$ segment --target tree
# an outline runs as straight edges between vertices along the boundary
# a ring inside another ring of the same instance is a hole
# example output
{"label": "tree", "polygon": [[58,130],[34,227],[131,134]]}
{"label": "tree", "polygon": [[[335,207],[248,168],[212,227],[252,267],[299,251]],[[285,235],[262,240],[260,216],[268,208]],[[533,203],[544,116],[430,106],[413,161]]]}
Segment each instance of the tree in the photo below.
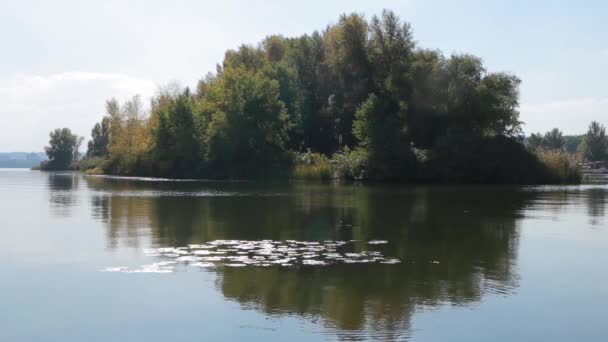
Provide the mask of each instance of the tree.
{"label": "tree", "polygon": [[45,146],[45,151],[49,159],[49,162],[47,168],[53,170],[69,170],[71,162],[79,158],[79,152],[78,150],[83,139],[72,133],[70,129],[66,128],[58,128],[50,132],[49,146]]}
{"label": "tree", "polygon": [[[168,177],[247,177],[268,176],[270,170],[288,171],[295,152],[309,151],[329,156],[338,153],[334,160],[352,159],[366,170],[365,174],[374,179],[421,179],[425,181],[494,181],[532,179],[542,171],[532,150],[542,148],[562,150],[565,144],[562,132],[556,129],[544,135],[534,133],[527,141],[530,148],[525,149],[519,114],[519,79],[512,74],[488,71],[479,57],[467,54],[443,55],[440,51],[417,48],[410,26],[393,12],[386,10],[368,20],[359,14],[347,14],[321,32],[290,38],[279,35],[269,36],[257,45],[243,45],[227,52],[213,74],[208,74],[200,80],[194,93],[180,88],[165,89],[152,100],[150,116],[145,113],[138,96],[121,105],[115,99],[107,102],[107,119],[94,127],[88,154],[92,156],[108,155],[103,168],[115,173],[156,175]],[[589,154],[597,158],[606,148],[590,148]],[[587,144],[593,145],[593,134],[589,134]]]}
{"label": "tree", "polygon": [[[421,50],[414,54],[412,63],[413,93],[411,101],[408,105],[408,129],[416,146],[424,148],[434,148],[447,138],[456,141],[474,140],[463,138],[487,138],[501,136],[515,138],[522,134],[518,108],[519,88],[520,80],[513,75],[502,73],[488,73],[479,58],[471,55],[453,55],[447,59],[438,51]],[[464,139],[454,140],[458,136]]]}
{"label": "tree", "polygon": [[403,111],[391,109],[390,101],[372,94],[361,106],[357,112],[353,127],[353,131],[361,146],[368,151],[368,168],[370,177],[380,179],[404,179],[412,176],[415,163],[415,157],[402,127],[404,126]]}
{"label": "tree", "polygon": [[293,40],[291,48],[286,51],[286,57],[293,66],[297,74],[299,110],[300,114],[299,119],[291,130],[291,136],[292,146],[296,146],[302,150],[308,149],[326,154],[333,152],[334,148],[334,120],[328,107],[329,100],[332,90],[334,90],[328,65],[325,61],[326,57],[326,49],[322,35],[318,31],[309,36],[305,35]]}
{"label": "tree", "polygon": [[543,138],[543,144],[546,149],[557,150],[563,150],[565,145],[565,141],[563,137],[563,133],[557,128],[555,128],[550,131],[546,132]]}
{"label": "tree", "polygon": [[582,143],[584,138],[584,135],[572,135],[570,136],[564,136],[564,139],[565,143],[564,147],[567,152],[571,154],[575,154],[579,151],[579,147]]}
{"label": "tree", "polygon": [[331,93],[326,99],[326,104],[323,110],[333,119],[334,150],[344,146],[354,147],[356,141],[352,132],[352,127],[356,111],[373,90],[372,68],[367,50],[368,42],[368,23],[360,14],[354,14],[342,15],[338,24],[327,29],[323,37],[326,54],[325,61],[329,69]]}
{"label": "tree", "polygon": [[566,140],[563,135],[562,131],[557,128],[555,128],[550,131],[548,131],[543,135],[540,133],[535,133],[531,134],[527,141],[528,148],[534,151],[535,150],[543,149],[546,150],[565,150]]}
{"label": "tree", "polygon": [[148,174],[152,173],[149,166],[150,152],[154,146],[154,141],[151,130],[149,117],[145,115],[139,96],[135,96],[130,100],[125,102],[122,106],[114,99],[106,101],[106,113],[110,120],[109,154],[110,168],[114,173],[125,174]]}
{"label": "tree", "polygon": [[540,132],[538,133],[532,133],[528,139],[527,138],[527,142],[528,148],[529,148],[534,151],[544,147],[544,143],[542,134]]}
{"label": "tree", "polygon": [[288,119],[284,104],[279,98],[279,84],[259,71],[253,71],[242,66],[224,69],[221,79],[214,85],[201,105],[200,126],[206,130],[200,134],[204,137],[205,158],[214,169],[215,176],[223,176],[254,177],[280,164],[285,157],[287,137]]}
{"label": "tree", "polygon": [[153,130],[155,142],[154,152],[154,161],[158,170],[162,176],[187,177],[196,175],[198,168],[198,142],[194,116],[194,98],[187,87],[182,91],[162,91],[153,102],[153,116],[156,124]]}
{"label": "tree", "polygon": [[604,126],[594,120],[590,125],[586,135],[583,141],[583,147],[582,147],[585,159],[592,161],[603,161],[608,160],[608,137],[606,137],[606,130]]}
{"label": "tree", "polygon": [[110,139],[110,117],[105,116],[100,123],[96,123],[91,132],[91,139],[88,143],[87,157],[104,157],[108,155],[108,147]]}
{"label": "tree", "polygon": [[415,45],[409,23],[402,23],[398,16],[392,11],[384,10],[381,17],[374,16],[371,21],[369,28],[369,40],[368,47],[370,63],[373,69],[373,77],[375,84],[374,88],[377,93],[386,93],[395,101],[399,101],[405,98],[408,100],[411,95],[411,67],[412,57]]}

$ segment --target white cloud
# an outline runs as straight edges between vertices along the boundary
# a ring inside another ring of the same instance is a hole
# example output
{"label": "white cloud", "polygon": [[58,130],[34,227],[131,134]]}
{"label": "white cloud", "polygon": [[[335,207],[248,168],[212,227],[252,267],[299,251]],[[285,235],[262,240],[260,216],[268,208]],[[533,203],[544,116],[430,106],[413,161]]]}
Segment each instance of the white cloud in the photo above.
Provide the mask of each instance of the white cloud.
{"label": "white cloud", "polygon": [[596,120],[608,126],[608,97],[588,97],[586,98],[576,98],[552,102],[523,104],[520,109],[521,113],[521,118],[525,123],[524,129],[528,134],[539,131],[543,132],[555,127],[559,128],[566,134],[583,134],[587,129],[590,122]]}
{"label": "white cloud", "polygon": [[47,143],[49,130],[59,127],[68,127],[81,136],[88,137],[92,126],[103,114],[106,99],[113,97],[123,100],[139,93],[145,101],[158,89],[153,81],[132,77],[128,75],[104,73],[73,71],[44,76],[36,75],[18,75],[5,79],[0,79],[0,119],[1,124],[0,145],[4,151],[41,151],[43,146]]}

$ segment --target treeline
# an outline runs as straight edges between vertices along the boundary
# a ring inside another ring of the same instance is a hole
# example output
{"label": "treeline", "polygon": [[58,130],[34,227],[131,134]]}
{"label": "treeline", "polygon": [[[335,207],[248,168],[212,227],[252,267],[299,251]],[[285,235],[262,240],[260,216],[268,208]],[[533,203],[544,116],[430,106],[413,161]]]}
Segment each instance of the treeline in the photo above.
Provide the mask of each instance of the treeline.
{"label": "treeline", "polygon": [[538,133],[531,134],[527,141],[527,146],[533,150],[561,150],[577,156],[578,160],[590,162],[608,161],[608,136],[606,136],[606,128],[598,122],[594,121],[590,123],[587,134],[578,136],[564,136],[562,131],[557,128],[552,129],[544,134]]}
{"label": "treeline", "polygon": [[358,14],[342,15],[338,22],[322,31],[294,38],[270,36],[256,46],[244,45],[236,50],[229,50],[215,72],[204,77],[193,90],[170,86],[160,91],[151,101],[150,111],[146,114],[138,97],[121,104],[114,99],[107,101],[106,115],[93,129],[86,160],[82,165],[88,172],[185,178],[265,178],[276,177],[331,178],[442,182],[532,183],[570,181],[556,176],[542,160],[524,146],[518,107],[520,80],[512,74],[487,71],[479,58],[466,54],[444,56],[441,52],[417,47],[410,26],[392,12],[386,10],[368,20]]}
{"label": "treeline", "polygon": [[557,128],[552,129],[544,134],[538,133],[531,134],[526,140],[528,148],[540,158],[541,162],[547,166],[547,169],[560,179],[573,179],[580,178],[580,167],[591,168],[592,162],[604,162],[608,161],[608,140],[605,127],[598,122],[594,121],[590,123],[589,128],[586,134],[575,136],[564,136],[562,131]]}

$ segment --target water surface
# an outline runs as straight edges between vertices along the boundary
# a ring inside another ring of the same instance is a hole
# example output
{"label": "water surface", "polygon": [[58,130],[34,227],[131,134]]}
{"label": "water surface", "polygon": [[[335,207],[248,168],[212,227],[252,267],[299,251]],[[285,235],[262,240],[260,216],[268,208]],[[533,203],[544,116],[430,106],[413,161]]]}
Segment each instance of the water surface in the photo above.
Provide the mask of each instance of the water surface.
{"label": "water surface", "polygon": [[[21,170],[0,170],[1,235],[0,244],[0,304],[0,341],[221,341],[225,340],[294,341],[356,340],[405,341],[605,341],[608,333],[604,320],[608,312],[607,261],[608,225],[605,218],[608,189],[604,182],[578,186],[512,187],[369,185],[236,182],[203,182],[91,177],[75,173],[45,173]],[[382,254],[400,259],[400,264],[338,264],[326,266],[218,267],[203,268],[181,263],[170,274],[101,272],[108,267],[139,267],[162,259],[145,253],[150,248],[177,247],[231,239],[244,240],[352,241],[345,252],[357,253],[370,247],[366,241],[385,240],[389,243],[375,246]]]}

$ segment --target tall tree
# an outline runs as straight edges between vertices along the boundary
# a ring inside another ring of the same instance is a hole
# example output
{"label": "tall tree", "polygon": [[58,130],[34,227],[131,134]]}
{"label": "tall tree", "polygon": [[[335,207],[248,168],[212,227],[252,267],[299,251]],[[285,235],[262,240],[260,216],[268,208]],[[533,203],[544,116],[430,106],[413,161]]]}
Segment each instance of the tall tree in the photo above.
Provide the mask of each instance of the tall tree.
{"label": "tall tree", "polygon": [[528,148],[534,151],[539,149],[544,148],[544,142],[543,135],[539,132],[537,133],[533,133],[529,136],[527,140],[527,144]]}
{"label": "tall tree", "polygon": [[337,25],[329,28],[324,35],[324,42],[326,53],[326,62],[329,67],[331,87],[332,92],[326,100],[326,105],[324,109],[334,120],[334,148],[338,149],[343,146],[353,147],[355,143],[352,127],[356,112],[361,103],[366,100],[373,88],[372,69],[367,49],[368,41],[368,23],[360,14],[342,15]]}
{"label": "tall tree", "polygon": [[69,168],[71,163],[79,158],[79,148],[83,138],[79,137],[71,132],[71,130],[67,128],[58,128],[50,132],[49,146],[44,147],[49,160],[48,168],[54,170],[65,170]]}
{"label": "tall tree", "polygon": [[543,147],[547,149],[554,150],[563,150],[565,145],[565,141],[562,132],[557,128],[555,128],[550,131],[546,132],[543,138]]}
{"label": "tall tree", "polygon": [[196,175],[199,167],[198,158],[198,142],[194,116],[194,98],[187,87],[185,90],[176,92],[162,91],[153,102],[153,116],[156,124],[153,130],[155,141],[154,155],[156,164],[162,176],[187,177]]}
{"label": "tall tree", "polygon": [[314,32],[311,36],[305,35],[294,40],[292,48],[287,51],[288,58],[296,70],[299,84],[299,102],[300,120],[292,130],[292,146],[297,146],[301,149],[309,149],[326,154],[332,153],[334,146],[334,119],[327,107],[332,89],[331,77],[325,60],[326,50],[323,39],[320,33]]}
{"label": "tall tree", "polygon": [[106,109],[107,115],[110,119],[110,140],[108,150],[111,164],[113,165],[112,169],[117,173],[133,174],[136,173],[147,174],[151,173],[149,165],[142,166],[149,163],[150,152],[154,146],[154,141],[151,132],[149,119],[145,113],[139,96],[135,96],[130,100],[125,102],[122,106],[114,99],[106,101]]}
{"label": "tall tree", "polygon": [[598,122],[593,121],[590,125],[586,135],[583,141],[583,150],[585,158],[590,161],[603,161],[608,160],[608,138],[606,135],[606,131],[605,127]]}
{"label": "tall tree", "polygon": [[368,45],[369,57],[373,72],[373,78],[375,82],[374,91],[379,94],[384,93],[396,102],[408,100],[411,95],[412,86],[411,77],[411,70],[412,56],[414,51],[415,45],[410,27],[408,23],[403,23],[393,11],[383,10],[381,17],[374,16],[371,21],[369,28],[369,41]]}
{"label": "tall tree", "polygon": [[216,173],[229,174],[240,177],[255,176],[279,164],[284,157],[285,147],[287,139],[288,119],[284,104],[279,98],[279,85],[277,81],[269,78],[260,71],[252,71],[242,66],[224,69],[223,75],[210,91],[201,105],[201,121],[208,123],[201,125],[207,129],[201,134],[206,137],[204,141],[207,161],[214,167]]}
{"label": "tall tree", "polygon": [[87,157],[103,157],[108,155],[108,148],[110,136],[110,117],[105,116],[100,123],[96,123],[91,132],[91,139],[88,143]]}

